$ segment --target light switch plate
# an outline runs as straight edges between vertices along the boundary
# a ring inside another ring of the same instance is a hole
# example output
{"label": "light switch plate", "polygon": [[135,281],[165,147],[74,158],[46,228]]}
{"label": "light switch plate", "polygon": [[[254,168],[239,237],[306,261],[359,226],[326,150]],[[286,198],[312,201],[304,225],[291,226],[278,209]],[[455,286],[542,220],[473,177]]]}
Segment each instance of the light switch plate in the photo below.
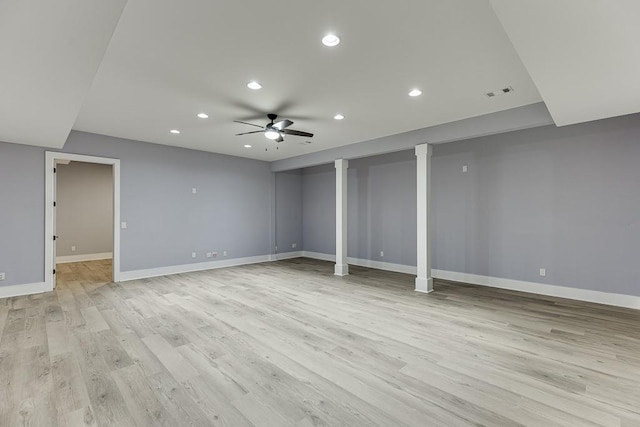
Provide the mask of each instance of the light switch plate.
{"label": "light switch plate", "polygon": [[539,273],[539,275],[543,277],[546,276],[546,269],[544,268],[540,268]]}
{"label": "light switch plate", "polygon": [[127,229],[127,223],[125,222],[121,222],[121,229]]}
{"label": "light switch plate", "polygon": [[463,174],[464,173],[468,172],[468,165],[463,165],[462,170]]}

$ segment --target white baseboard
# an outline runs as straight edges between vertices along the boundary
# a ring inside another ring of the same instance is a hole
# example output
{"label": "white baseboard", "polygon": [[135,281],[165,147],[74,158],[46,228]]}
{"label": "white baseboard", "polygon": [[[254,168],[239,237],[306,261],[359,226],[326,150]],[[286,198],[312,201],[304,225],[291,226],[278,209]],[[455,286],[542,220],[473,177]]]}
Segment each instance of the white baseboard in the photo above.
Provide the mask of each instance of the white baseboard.
{"label": "white baseboard", "polygon": [[[378,261],[354,258],[349,256],[347,259],[348,264],[353,265],[383,270],[408,274],[416,274],[417,268],[413,266]],[[315,252],[303,251],[302,256],[304,257],[321,260],[335,262],[335,255]]]}
{"label": "white baseboard", "polygon": [[39,283],[26,284],[18,285],[14,285],[4,286],[0,287],[0,298],[6,298],[40,293],[52,291],[52,289],[46,285],[43,281]]}
{"label": "white baseboard", "polygon": [[417,267],[413,266],[391,263],[379,261],[372,260],[360,259],[348,257],[347,260],[350,265],[354,265],[358,266],[371,268],[383,270],[408,274],[417,274]]}
{"label": "white baseboard", "polygon": [[120,281],[127,281],[155,277],[176,274],[200,271],[228,267],[252,264],[257,263],[268,262],[272,260],[270,255],[262,255],[258,256],[221,260],[206,262],[155,268],[149,269],[121,272],[120,275]]}
{"label": "white baseboard", "polygon": [[291,252],[281,253],[275,254],[273,261],[274,260],[281,260],[297,258],[303,257],[303,252],[301,251],[294,251],[296,252]]}
{"label": "white baseboard", "polygon": [[113,259],[113,255],[110,251],[109,253],[84,254],[76,255],[64,256],[60,256],[56,257],[56,264],[70,263],[77,262],[91,261],[109,259]]}
{"label": "white baseboard", "polygon": [[[432,278],[490,287],[517,291],[581,301],[635,309],[640,309],[640,297],[599,291],[589,290],[508,279],[432,269]],[[417,271],[416,267],[398,264],[352,258],[348,257],[348,264],[415,275]],[[301,256],[321,260],[335,262],[335,255],[307,251],[303,251]]]}
{"label": "white baseboard", "polygon": [[635,309],[640,309],[640,297],[620,294],[574,288],[508,279],[439,270],[434,269],[431,274],[434,278],[490,287],[524,292],[542,295],[602,304]]}
{"label": "white baseboard", "polygon": [[321,253],[306,251],[302,251],[302,257],[310,258],[319,260],[335,262],[336,258],[337,257],[333,254],[329,254]]}

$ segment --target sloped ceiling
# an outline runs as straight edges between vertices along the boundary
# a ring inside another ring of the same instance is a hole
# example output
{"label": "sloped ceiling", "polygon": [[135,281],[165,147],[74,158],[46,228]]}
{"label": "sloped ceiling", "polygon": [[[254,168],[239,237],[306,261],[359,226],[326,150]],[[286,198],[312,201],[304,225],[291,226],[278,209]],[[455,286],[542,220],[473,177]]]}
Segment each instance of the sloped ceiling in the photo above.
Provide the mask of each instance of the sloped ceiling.
{"label": "sloped ceiling", "polygon": [[636,0],[541,0],[537,1],[507,0],[491,0],[494,9],[519,55],[536,85],[556,124],[560,126],[640,112],[640,2]]}
{"label": "sloped ceiling", "polygon": [[0,141],[59,148],[64,144],[91,85],[127,0],[65,0],[43,1],[4,0],[0,4]]}

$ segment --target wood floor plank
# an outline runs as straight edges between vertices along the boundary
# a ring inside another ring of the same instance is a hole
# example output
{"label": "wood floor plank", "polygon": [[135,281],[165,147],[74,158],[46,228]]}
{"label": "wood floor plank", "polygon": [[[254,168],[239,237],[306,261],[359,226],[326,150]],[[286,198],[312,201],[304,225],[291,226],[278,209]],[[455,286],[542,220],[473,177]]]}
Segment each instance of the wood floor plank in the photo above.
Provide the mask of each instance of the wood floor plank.
{"label": "wood floor plank", "polygon": [[76,426],[145,425],[412,426],[526,425],[531,426],[640,426],[640,311],[436,280],[436,292],[426,295],[414,293],[412,276],[352,266],[350,276],[335,277],[331,263],[305,259],[291,260],[160,277],[116,284],[110,282],[111,262],[107,260],[60,265],[56,292],[0,300],[0,425],[72,425]]}

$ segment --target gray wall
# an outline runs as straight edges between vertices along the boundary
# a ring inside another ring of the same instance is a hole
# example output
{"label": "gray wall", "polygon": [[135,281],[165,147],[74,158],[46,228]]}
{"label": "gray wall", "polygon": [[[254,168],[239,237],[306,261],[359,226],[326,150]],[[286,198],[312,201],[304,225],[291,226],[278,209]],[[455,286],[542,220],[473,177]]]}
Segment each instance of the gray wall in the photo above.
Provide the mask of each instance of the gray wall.
{"label": "gray wall", "polygon": [[[121,220],[128,222],[128,228],[121,231],[121,271],[127,271],[208,261],[205,257],[206,252],[227,250],[229,259],[269,254],[273,230],[271,226],[271,193],[273,182],[269,164],[264,162],[73,131],[64,148],[64,152],[101,156],[121,159]],[[7,278],[0,285],[35,283],[44,281],[44,149],[0,142],[0,233],[0,271],[7,273]],[[191,251],[197,252],[197,259],[191,259]],[[190,192],[195,186],[197,194]]]}
{"label": "gray wall", "polygon": [[[640,267],[637,262],[640,244],[640,114],[560,128],[549,126],[434,146],[432,180],[434,251],[433,267],[437,269],[631,295],[640,295]],[[415,163],[412,152],[349,161],[349,256],[415,266]],[[335,173],[332,165],[303,169],[303,225],[305,250],[335,254]],[[539,276],[539,268],[547,268],[546,278]],[[379,250],[384,250],[385,258],[379,258]],[[466,163],[469,172],[461,172]]]}
{"label": "gray wall", "polygon": [[[276,173],[276,244],[278,253],[301,251],[303,247],[302,214],[302,198],[303,190],[301,169],[292,171]],[[295,243],[296,247],[292,247]]]}
{"label": "gray wall", "polygon": [[44,280],[44,149],[22,145],[0,143],[0,272],[6,273],[6,279],[0,282],[0,286],[19,284],[38,283]]}
{"label": "gray wall", "polygon": [[[413,150],[349,161],[348,178],[348,256],[363,259],[374,260],[407,265],[416,265],[417,245],[416,213],[417,209],[416,194],[416,158]],[[379,255],[382,250],[385,256]]]}
{"label": "gray wall", "polygon": [[[559,128],[553,126],[435,146],[433,157],[434,268],[445,270],[625,294],[640,295],[640,172],[640,115],[636,115]],[[539,268],[547,268],[547,277],[539,277]],[[468,164],[469,172],[462,173],[463,164]]]}
{"label": "gray wall", "polygon": [[336,218],[335,207],[335,168],[333,164],[328,164],[309,168],[303,169],[303,250],[308,251],[329,254],[335,254],[335,222]]}
{"label": "gray wall", "polygon": [[[112,166],[80,162],[72,162],[66,165],[61,164],[57,165],[56,222],[56,233],[59,237],[56,246],[58,256],[80,255],[110,253],[113,249],[113,181]],[[76,246],[76,251],[72,251],[72,246]]]}
{"label": "gray wall", "polygon": [[[374,260],[407,265],[416,265],[416,209],[416,160],[413,150],[349,161],[348,176],[348,256],[361,259]],[[303,210],[304,250],[328,254],[335,254],[335,168],[333,164],[303,169]],[[384,256],[380,256],[380,251],[384,251]]]}

